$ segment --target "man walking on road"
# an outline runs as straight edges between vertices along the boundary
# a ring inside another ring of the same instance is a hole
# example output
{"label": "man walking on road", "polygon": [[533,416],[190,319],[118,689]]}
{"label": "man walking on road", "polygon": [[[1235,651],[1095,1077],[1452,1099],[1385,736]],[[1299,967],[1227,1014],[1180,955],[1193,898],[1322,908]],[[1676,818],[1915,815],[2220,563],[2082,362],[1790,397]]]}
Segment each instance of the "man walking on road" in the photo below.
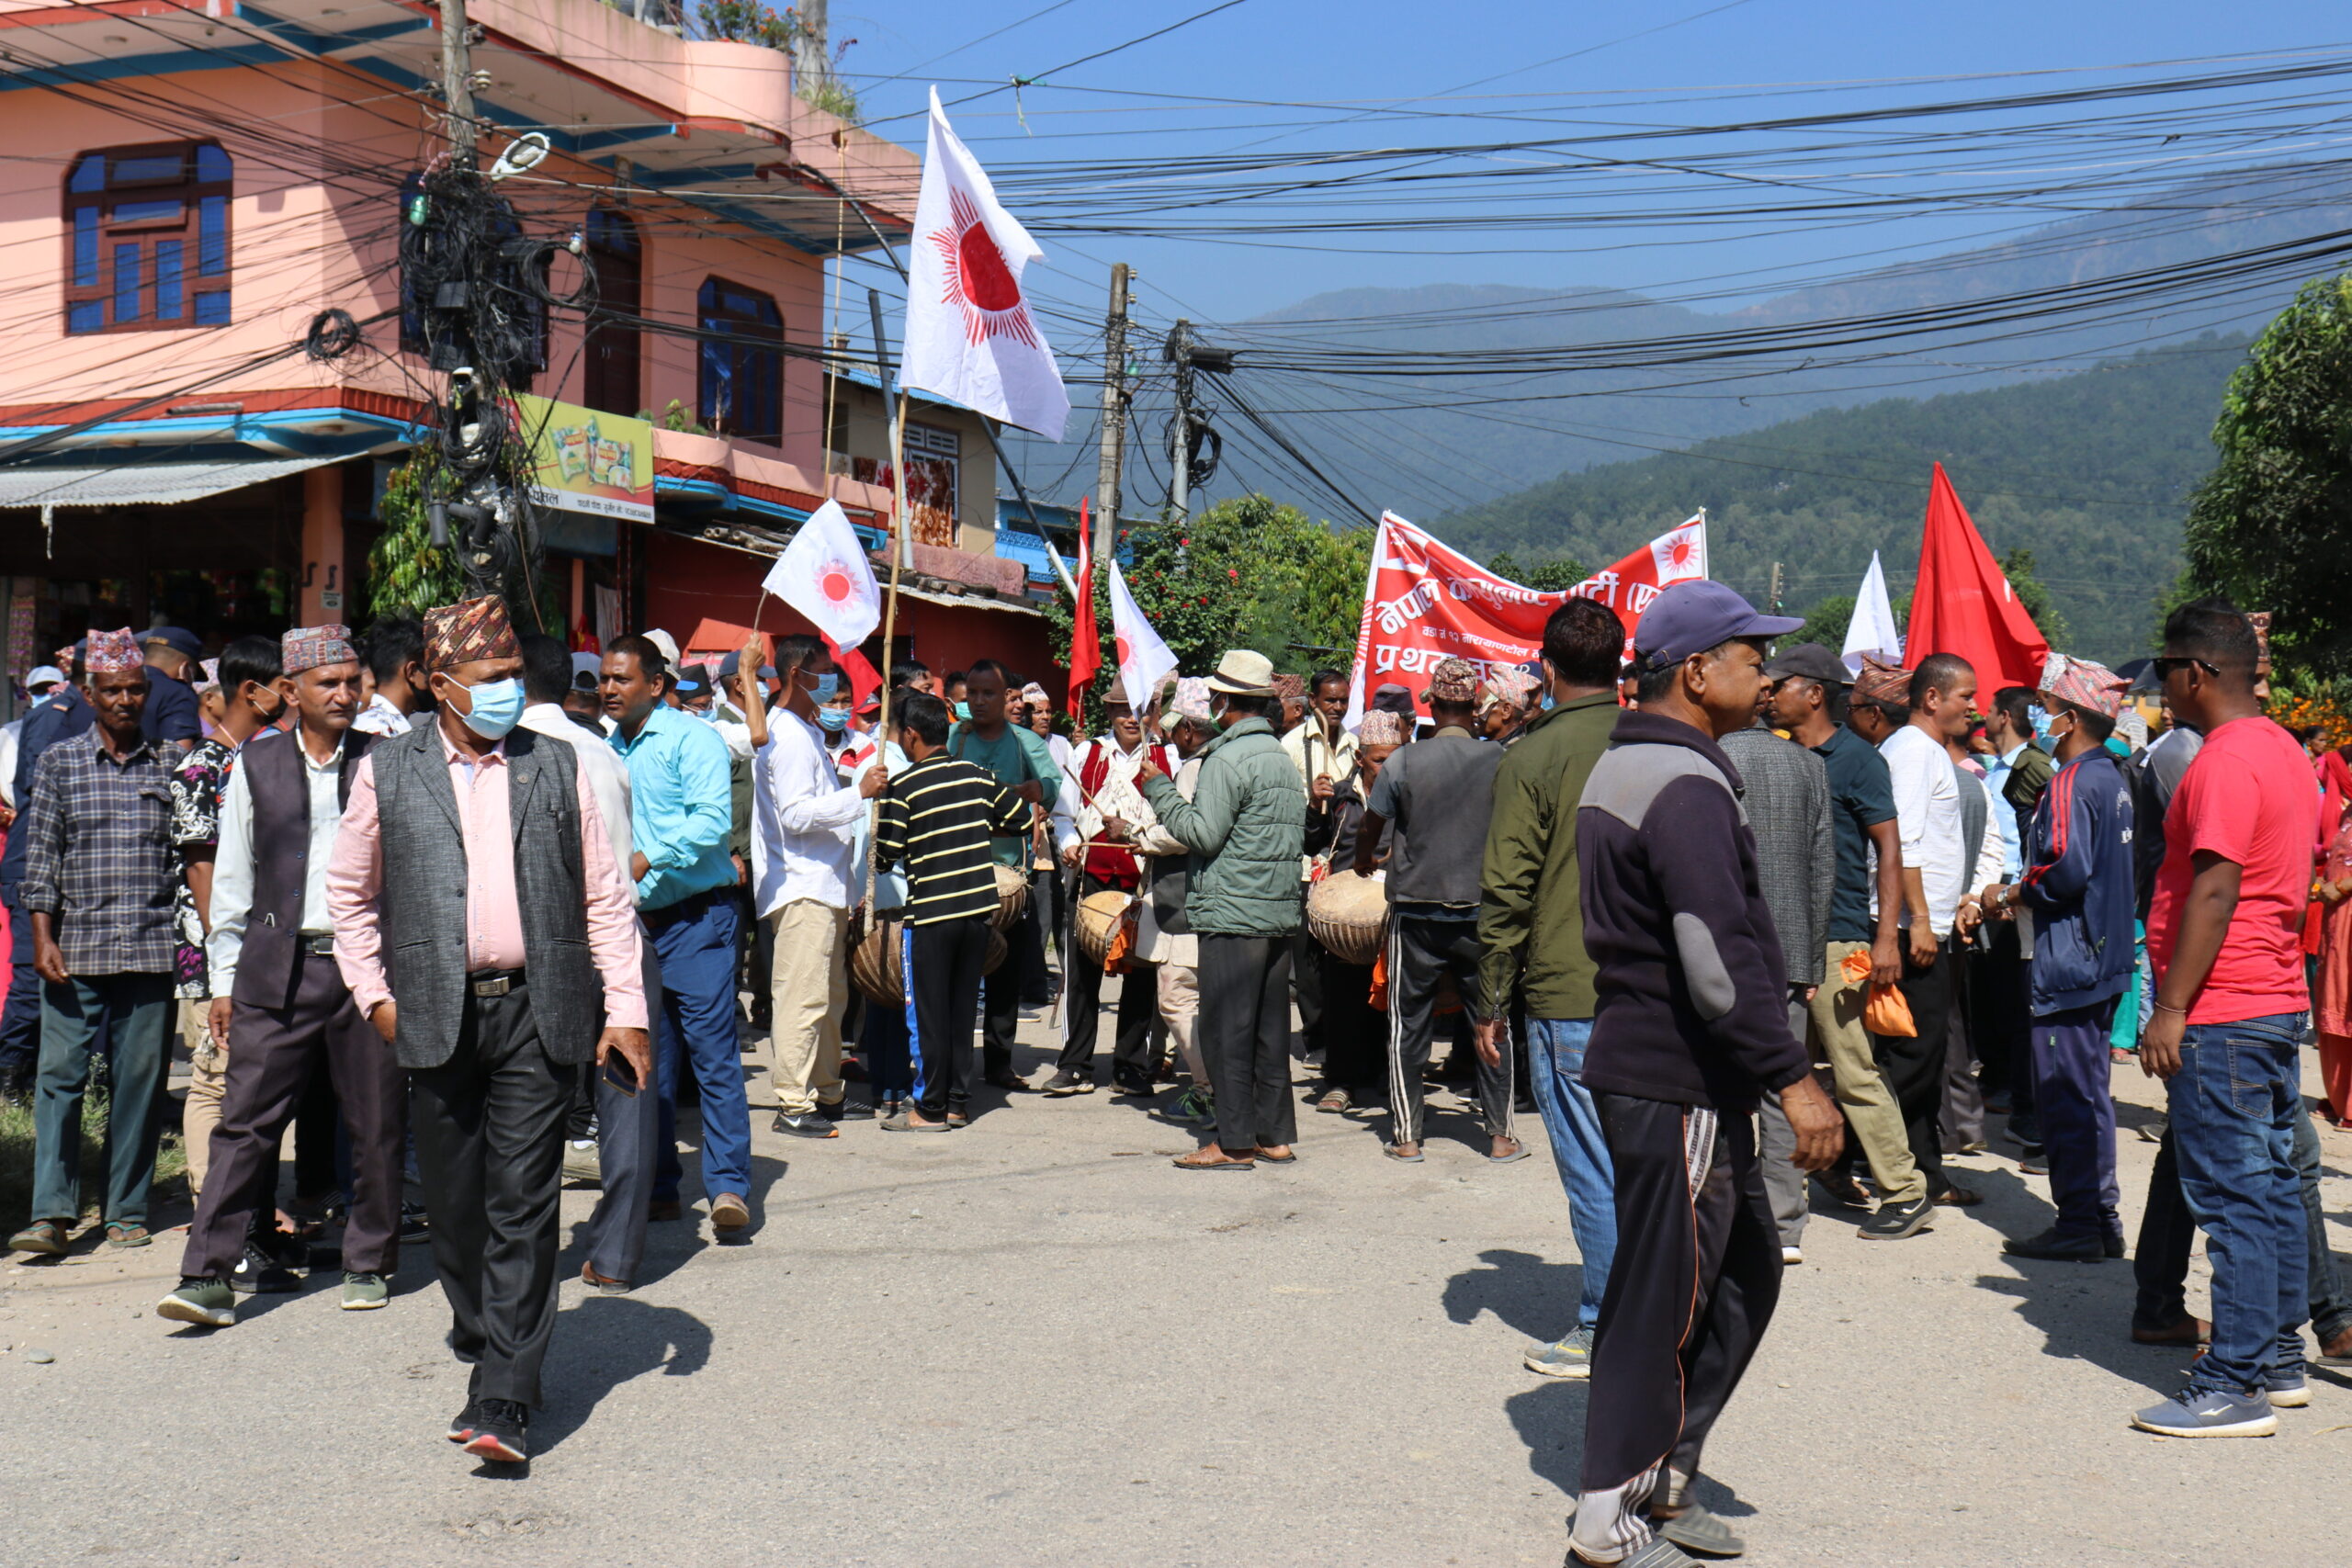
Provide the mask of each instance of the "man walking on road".
{"label": "man walking on road", "polygon": [[1580,1079],[1594,1024],[1594,966],[1585,944],[1575,816],[1586,780],[1606,750],[1618,713],[1613,694],[1624,633],[1616,613],[1595,600],[1572,597],[1546,620],[1542,654],[1554,706],[1534,718],[1500,761],[1483,852],[1480,912],[1482,1042],[1506,1032],[1513,987],[1524,989],[1531,1085],[1570,1205],[1570,1222],[1582,1269],[1576,1325],[1555,1344],[1529,1346],[1523,1362],[1542,1375],[1575,1379],[1589,1375],[1593,1340],[1617,1243],[1611,1167],[1591,1094]]}
{"label": "man walking on road", "polygon": [[140,729],[149,681],[131,632],[90,635],[84,663],[95,728],[52,746],[40,758],[18,832],[27,843],[18,908],[29,915],[31,962],[42,985],[30,1224],[9,1240],[12,1249],[59,1257],[78,1218],[82,1103],[102,1021],[112,1032],[104,1216],[108,1244],[123,1247],[148,1244],[147,1213],[156,1149],[155,1102],[164,1075],[175,953],[168,781],[158,748]]}
{"label": "man walking on road", "polygon": [[1593,1564],[1689,1562],[1679,1545],[1725,1555],[1744,1550],[1724,1522],[1690,1498],[1704,1443],[1770,1323],[1782,1269],[1749,1118],[1763,1093],[1781,1093],[1800,1170],[1820,1169],[1842,1142],[1837,1113],[1789,1026],[1786,972],[1738,800],[1741,778],[1716,741],[1753,722],[1762,687],[1762,640],[1796,628],[1797,620],[1760,615],[1723,584],[1695,581],[1670,586],[1653,602],[1635,636],[1640,709],[1622,716],[1581,795],[1577,825],[1586,941],[1597,965],[1598,1010],[1584,1080],[1594,1094],[1615,1172],[1619,1244],[1600,1324],[1569,1562]]}
{"label": "man walking on road", "polygon": [[1297,1113],[1290,1085],[1288,970],[1292,938],[1304,910],[1298,864],[1304,850],[1305,795],[1267,716],[1278,708],[1271,660],[1250,650],[1228,650],[1207,682],[1219,735],[1205,748],[1195,797],[1188,801],[1165,774],[1145,777],[1144,795],[1170,835],[1189,847],[1194,858],[1186,919],[1199,939],[1200,1040],[1216,1104],[1216,1139],[1173,1163],[1187,1170],[1250,1169],[1261,1157],[1276,1164],[1293,1161]]}
{"label": "man walking on road", "polygon": [[515,728],[525,706],[519,649],[502,598],[492,595],[429,612],[425,664],[439,709],[435,723],[378,743],[361,761],[335,846],[327,888],[337,964],[356,1004],[411,1077],[411,1110],[437,1271],[453,1313],[452,1350],[473,1369],[467,1403],[446,1434],[479,1458],[514,1463],[527,1459],[529,1408],[543,1403],[540,1372],[555,1323],[562,1134],[577,1070],[586,1064],[641,1088],[651,1080],[639,936],[624,867],[616,865],[595,798],[571,749]]}
{"label": "man walking on road", "polygon": [[2296,1122],[2304,1117],[2298,1049],[2309,1024],[2309,995],[2298,937],[2311,878],[2318,812],[2308,761],[2292,737],[2265,716],[2255,688],[2258,647],[2250,621],[2226,604],[2208,599],[2173,612],[2156,666],[2173,713],[2204,737],[2180,782],[2165,821],[2165,850],[2149,917],[2148,949],[2157,989],[2140,1047],[2143,1070],[2165,1081],[2174,1148],[2184,1201],[2206,1236],[2212,1267],[2212,1340],[2179,1396],[2134,1415],[2139,1427],[2184,1438],[2266,1435],[2277,1429],[2273,1407],[2308,1404],[2301,1329],[2307,1309],[2306,1221],[2294,1157]]}
{"label": "man walking on road", "polygon": [[[1010,723],[1007,714],[1006,671],[995,660],[982,660],[961,676],[970,719],[957,724],[947,739],[949,756],[976,764],[1031,804],[1033,822],[991,839],[992,862],[1026,873],[1031,859],[1034,819],[1053,807],[1066,784],[1044,739],[1029,729]],[[1012,1059],[1023,988],[1031,978],[1030,965],[1043,966],[1041,913],[1035,899],[1024,904],[1020,920],[1004,935],[1010,950],[1007,959],[984,980],[981,1069],[983,1080],[1012,1094],[1028,1092],[1031,1087],[1013,1071]]]}
{"label": "man walking on road", "polygon": [[[1478,939],[1479,873],[1502,748],[1473,737],[1476,673],[1464,660],[1440,660],[1423,694],[1437,728],[1430,739],[1401,748],[1387,761],[1372,789],[1355,846],[1354,871],[1368,877],[1374,870],[1375,845],[1389,824],[1385,885],[1389,905],[1388,963],[1392,1133],[1386,1156],[1402,1162],[1420,1163],[1424,1071],[1431,1053],[1439,979],[1451,976],[1467,1014],[1475,1021],[1509,1007],[1509,993],[1488,1002],[1480,996],[1482,953]],[[1526,1157],[1527,1151],[1512,1134],[1512,1044],[1508,1028],[1486,1031],[1476,1038],[1477,1092],[1491,1162],[1509,1163]]]}
{"label": "man walking on road", "polygon": [[696,1084],[702,1123],[701,1170],[713,1230],[721,1240],[740,1240],[750,1224],[750,1125],[737,1023],[736,873],[728,845],[732,823],[729,752],[709,724],[663,702],[672,679],[660,648],[644,637],[623,637],[605,651],[601,682],[607,713],[617,725],[610,741],[630,773],[634,851],[628,871],[635,883],[638,912],[656,954],[662,993],[656,1028],[661,1113],[653,1202],[662,1217],[676,1216],[681,1178],[674,1128],[678,1075],[691,1069]]}
{"label": "man walking on road", "polygon": [[400,1066],[356,1006],[335,964],[326,883],[340,821],[371,739],[350,729],[359,705],[361,668],[345,627],[333,625],[288,631],[281,643],[282,677],[299,717],[294,731],[268,730],[242,749],[224,794],[210,890],[209,1031],[225,1057],[223,1094],[206,1185],[185,1248],[180,1284],[155,1309],[164,1319],[222,1327],[235,1321],[231,1275],[243,1257],[256,1213],[274,1190],[279,1142],[315,1073],[329,1075],[347,1137],[353,1184],[343,1245],[343,1309],[354,1311],[383,1307],[398,1254],[407,1084]]}

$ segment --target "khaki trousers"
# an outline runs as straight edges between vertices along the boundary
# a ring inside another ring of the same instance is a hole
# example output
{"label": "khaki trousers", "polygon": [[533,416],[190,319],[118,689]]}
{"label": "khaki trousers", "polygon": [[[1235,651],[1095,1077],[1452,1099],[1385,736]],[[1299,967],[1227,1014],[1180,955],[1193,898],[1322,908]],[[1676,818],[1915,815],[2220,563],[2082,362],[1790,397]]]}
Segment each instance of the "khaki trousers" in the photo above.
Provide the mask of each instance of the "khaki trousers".
{"label": "khaki trousers", "polygon": [[1159,1014],[1193,1083],[1205,1091],[1208,1082],[1196,1039],[1199,1001],[1198,973],[1193,965],[1165,963],[1157,965],[1157,1001]]}
{"label": "khaki trousers", "polygon": [[1868,982],[1848,983],[1840,966],[1849,953],[1870,951],[1867,943],[1833,942],[1826,944],[1825,977],[1808,1008],[1817,1049],[1827,1060],[1834,1077],[1834,1095],[1854,1130],[1883,1201],[1908,1203],[1926,1196],[1927,1184],[1911,1154],[1904,1117],[1878,1066],[1872,1043],[1861,1021]]}
{"label": "khaki trousers", "polygon": [[181,998],[178,1004],[178,1030],[190,1049],[191,1075],[184,1103],[182,1130],[190,1199],[198,1198],[209,1168],[211,1135],[220,1120],[225,1084],[225,1061],[212,1043],[208,1026],[209,1002]]}
{"label": "khaki trousers", "polygon": [[767,917],[773,936],[771,998],[772,1087],[779,1108],[790,1114],[806,1114],[822,1104],[839,1104],[842,1099],[841,1024],[848,998],[845,942],[849,911],[814,900],[792,900]]}

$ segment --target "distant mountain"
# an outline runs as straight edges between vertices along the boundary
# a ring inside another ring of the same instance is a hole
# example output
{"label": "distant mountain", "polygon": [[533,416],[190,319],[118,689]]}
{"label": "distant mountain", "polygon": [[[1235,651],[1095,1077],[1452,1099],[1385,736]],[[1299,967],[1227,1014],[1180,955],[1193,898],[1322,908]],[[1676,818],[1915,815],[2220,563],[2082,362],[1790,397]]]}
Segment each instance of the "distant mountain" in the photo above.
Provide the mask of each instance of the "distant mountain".
{"label": "distant mountain", "polygon": [[[1802,355],[1774,354],[1625,368],[1534,373],[1505,367],[1467,377],[1366,376],[1340,379],[1250,371],[1288,348],[1511,353],[1538,347],[1621,345],[1764,326],[1835,322],[1897,311],[1929,312],[2020,291],[2089,284],[2251,251],[2277,252],[2300,237],[2352,230],[2352,183],[2332,168],[2187,185],[2127,207],[2069,217],[2002,243],[1871,269],[1845,283],[1799,289],[1720,314],[1620,291],[1442,285],[1333,292],[1203,336],[1239,351],[1234,382],[1333,483],[1370,512],[1389,508],[1421,521],[1468,509],[1564,473],[1770,425],[1820,409],[2046,379],[2053,373],[2212,332],[2252,333],[2283,305],[2300,278],[2229,282],[2178,291],[2168,308],[2129,295],[2024,321],[1889,337],[1872,363],[1811,367]],[[1234,457],[1208,494],[1263,489],[1335,517],[1346,517],[1227,406],[1215,416]],[[1128,491],[1141,509],[1159,503],[1166,486],[1164,389],[1138,398],[1138,453]],[[1052,474],[1071,458],[1038,452],[1030,471]],[[1220,400],[1213,378],[1203,384],[1213,405]]]}
{"label": "distant mountain", "polygon": [[1776,561],[1783,568],[1783,604],[1795,615],[1829,595],[1853,593],[1873,548],[1881,551],[1892,595],[1901,598],[1914,580],[1931,464],[1940,460],[1996,556],[2024,546],[2074,631],[2074,651],[2112,661],[2146,652],[2157,593],[2177,575],[2186,496],[2212,463],[2209,435],[2228,375],[2243,359],[2247,338],[2206,336],[2082,371],[1996,389],[1818,412],[1748,433],[1702,441],[1684,452],[1595,467],[1432,522],[1446,542],[1481,558],[1506,548],[1523,565],[1570,556],[1589,565],[1613,560],[1703,505],[1709,513],[1712,574],[1761,601]]}

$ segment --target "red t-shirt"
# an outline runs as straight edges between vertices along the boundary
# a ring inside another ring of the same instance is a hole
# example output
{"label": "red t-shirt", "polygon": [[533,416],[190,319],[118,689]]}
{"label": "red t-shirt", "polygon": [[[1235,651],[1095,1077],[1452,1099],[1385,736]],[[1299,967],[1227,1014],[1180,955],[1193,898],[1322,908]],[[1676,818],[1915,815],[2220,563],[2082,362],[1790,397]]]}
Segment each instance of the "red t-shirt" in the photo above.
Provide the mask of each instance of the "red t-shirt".
{"label": "red t-shirt", "polygon": [[2171,963],[2181,909],[2193,880],[2192,854],[2207,850],[2242,867],[2240,896],[2220,951],[2188,1015],[2189,1024],[2224,1023],[2306,1010],[2310,1002],[2299,936],[2313,871],[2312,847],[2320,806],[2310,760],[2289,733],[2266,716],[2251,716],[2226,722],[2211,732],[2182,776],[2165,819],[2165,847],[2148,919],[2147,948],[2159,984]]}

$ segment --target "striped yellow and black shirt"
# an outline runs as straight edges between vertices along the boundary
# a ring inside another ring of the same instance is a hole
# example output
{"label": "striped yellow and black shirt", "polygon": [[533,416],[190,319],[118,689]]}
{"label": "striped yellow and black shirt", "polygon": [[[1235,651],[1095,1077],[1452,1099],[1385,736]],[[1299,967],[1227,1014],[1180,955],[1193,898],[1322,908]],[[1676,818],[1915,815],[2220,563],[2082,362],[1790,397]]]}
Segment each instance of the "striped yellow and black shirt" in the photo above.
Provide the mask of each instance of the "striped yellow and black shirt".
{"label": "striped yellow and black shirt", "polygon": [[904,862],[909,887],[909,922],[921,925],[993,914],[997,907],[991,836],[1026,832],[1032,817],[1029,804],[981,767],[940,753],[912,764],[892,780],[883,797],[876,840],[877,864]]}

